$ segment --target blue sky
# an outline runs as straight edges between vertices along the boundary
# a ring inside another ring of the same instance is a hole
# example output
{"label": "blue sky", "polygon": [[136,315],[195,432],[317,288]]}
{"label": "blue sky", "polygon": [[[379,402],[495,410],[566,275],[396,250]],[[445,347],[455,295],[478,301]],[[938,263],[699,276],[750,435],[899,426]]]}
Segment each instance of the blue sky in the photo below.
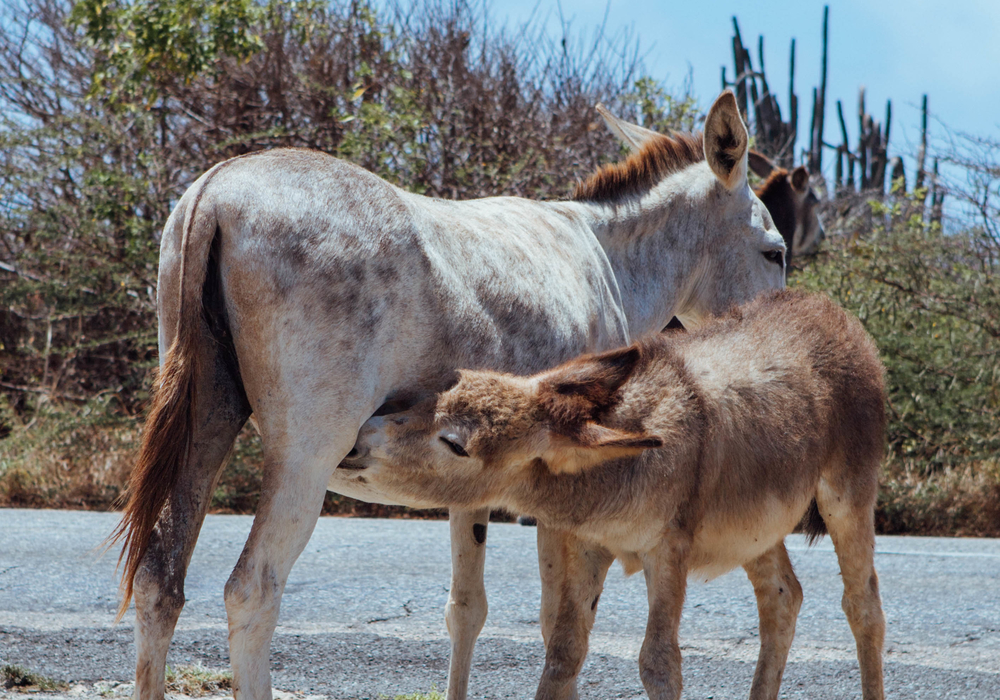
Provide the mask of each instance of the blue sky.
{"label": "blue sky", "polygon": [[[919,139],[919,108],[922,94],[928,93],[931,116],[955,129],[981,135],[1000,136],[1000,0],[834,0],[830,3],[828,84],[825,141],[841,142],[834,104],[842,99],[850,138],[854,142],[857,132],[857,98],[859,86],[866,86],[868,111],[882,122],[887,98],[894,102],[890,155],[914,153]],[[720,68],[724,63],[731,78],[731,16],[737,15],[743,39],[756,61],[758,34],[765,36],[765,58],[770,87],[779,94],[783,114],[787,114],[788,51],[791,38],[796,37],[796,89],[799,99],[799,148],[807,147],[812,87],[819,83],[823,3],[804,0],[798,2],[713,0],[577,0],[563,0],[562,13],[575,31],[590,34],[608,14],[607,33],[612,35],[630,28],[643,48],[645,68],[651,75],[679,87],[691,66],[696,94],[706,107],[720,90]],[[547,20],[553,32],[558,29],[559,11],[556,0],[494,0],[490,5],[492,16],[514,26],[536,13]],[[830,163],[831,155],[824,154],[824,166]]]}

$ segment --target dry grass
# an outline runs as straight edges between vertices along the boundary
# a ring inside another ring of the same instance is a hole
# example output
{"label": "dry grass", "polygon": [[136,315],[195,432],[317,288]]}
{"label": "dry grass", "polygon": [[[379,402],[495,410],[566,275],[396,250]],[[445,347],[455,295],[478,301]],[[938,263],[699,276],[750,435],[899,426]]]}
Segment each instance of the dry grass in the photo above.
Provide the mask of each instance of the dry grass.
{"label": "dry grass", "polygon": [[975,536],[1000,537],[1000,458],[956,468],[947,469],[926,475],[924,465],[915,464],[912,460],[887,463],[883,468],[882,484],[876,514],[878,531],[882,534],[902,534],[940,536]]}
{"label": "dry grass", "polygon": [[200,664],[194,666],[166,667],[166,688],[168,692],[178,693],[191,697],[199,697],[209,695],[215,695],[228,691],[232,692],[232,671],[208,669]]}
{"label": "dry grass", "polygon": [[[133,461],[142,425],[137,418],[101,424],[90,424],[80,420],[76,412],[51,410],[43,413],[30,424],[15,424],[10,435],[0,441],[0,507],[15,507],[108,510],[115,508]],[[238,437],[232,456],[216,486],[210,513],[251,514],[255,512],[260,491],[263,456],[259,438],[249,424]],[[323,514],[356,517],[443,519],[447,517],[446,509],[415,510],[403,507],[367,503],[329,492],[324,503]]]}
{"label": "dry grass", "polygon": [[134,421],[117,421],[110,424],[92,423],[76,418],[67,421],[67,412],[50,410],[40,412],[30,424],[14,426],[10,436],[0,442],[0,506],[23,507],[109,509],[117,498],[131,464],[133,446],[139,433],[138,426]]}
{"label": "dry grass", "polygon": [[[391,700],[445,700],[445,695],[437,691],[436,687],[432,687],[431,692],[424,694],[418,693],[403,695],[397,695]],[[386,697],[385,700],[389,700]]]}
{"label": "dry grass", "polygon": [[66,683],[52,679],[30,671],[22,666],[10,664],[0,666],[0,687],[9,690],[16,690],[20,692],[55,691],[64,690],[69,687]]}

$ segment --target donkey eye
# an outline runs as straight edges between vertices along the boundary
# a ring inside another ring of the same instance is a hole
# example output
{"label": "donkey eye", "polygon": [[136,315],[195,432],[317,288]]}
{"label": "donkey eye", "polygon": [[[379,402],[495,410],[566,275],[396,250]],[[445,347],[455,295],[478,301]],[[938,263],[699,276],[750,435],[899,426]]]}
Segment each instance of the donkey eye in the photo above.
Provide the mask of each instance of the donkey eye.
{"label": "donkey eye", "polygon": [[770,262],[774,263],[780,266],[783,266],[783,262],[784,256],[782,252],[777,250],[763,252],[763,256]]}
{"label": "donkey eye", "polygon": [[445,444],[446,444],[451,451],[458,456],[463,457],[468,457],[469,455],[463,447],[457,443],[452,441],[445,437],[442,436],[438,438]]}

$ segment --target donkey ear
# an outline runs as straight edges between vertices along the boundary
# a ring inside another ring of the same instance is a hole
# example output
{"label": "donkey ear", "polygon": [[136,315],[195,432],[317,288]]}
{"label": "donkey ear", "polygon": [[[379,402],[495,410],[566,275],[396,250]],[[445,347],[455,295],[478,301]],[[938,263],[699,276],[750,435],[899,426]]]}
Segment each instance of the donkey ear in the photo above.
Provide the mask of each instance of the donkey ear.
{"label": "donkey ear", "polygon": [[706,160],[717,177],[727,189],[732,191],[746,183],[747,177],[748,158],[747,154],[749,138],[746,128],[740,116],[735,95],[728,89],[719,96],[711,108],[706,119],[704,138],[704,145]]}
{"label": "donkey ear", "polygon": [[632,373],[641,356],[638,346],[633,346],[575,359],[541,375],[538,384],[538,396],[540,403],[554,422],[558,424],[579,426],[613,403],[615,395]]}
{"label": "donkey ear", "polygon": [[809,172],[804,166],[800,166],[795,168],[790,175],[790,179],[793,189],[800,193],[804,192],[808,189],[809,183]]}
{"label": "donkey ear", "polygon": [[578,474],[594,466],[612,459],[630,456],[637,456],[647,449],[655,449],[663,446],[662,438],[654,435],[642,433],[631,433],[588,422],[580,430],[570,434],[550,433],[547,449],[541,457],[553,474]]}
{"label": "donkey ear", "polygon": [[595,107],[596,111],[600,114],[611,131],[632,151],[640,150],[647,143],[662,137],[656,132],[622,120],[615,116],[605,108],[603,104],[598,103]]}
{"label": "donkey ear", "polygon": [[767,179],[771,174],[775,168],[774,163],[764,155],[754,150],[748,151],[748,160],[749,168],[758,176],[763,179]]}

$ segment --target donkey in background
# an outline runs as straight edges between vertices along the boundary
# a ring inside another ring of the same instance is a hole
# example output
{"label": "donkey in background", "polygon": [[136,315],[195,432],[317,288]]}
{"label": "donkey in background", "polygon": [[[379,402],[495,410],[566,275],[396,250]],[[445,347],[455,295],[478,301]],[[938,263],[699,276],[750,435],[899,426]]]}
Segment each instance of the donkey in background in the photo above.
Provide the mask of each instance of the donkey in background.
{"label": "donkey in background", "polygon": [[[356,441],[359,428],[373,414],[392,414],[453,385],[458,367],[536,373],[582,353],[609,349],[659,329],[675,314],[690,325],[784,283],[784,242],[747,180],[747,132],[728,91],[710,108],[703,138],[685,134],[652,139],[624,163],[605,166],[579,187],[572,201],[540,202],[507,197],[458,202],[429,199],[400,189],[355,166],[316,151],[278,150],[235,158],[209,169],[182,197],[165,225],[161,246],[158,292],[160,372],[118,535],[124,544],[123,615],[134,592],[136,607],[136,699],[161,700],[167,651],[184,601],[184,578],[214,486],[237,434],[252,413],[262,439],[264,463],[262,492],[251,533],[225,589],[234,690],[237,700],[267,700],[271,696],[269,652],[283,591],[290,569],[312,534],[327,489],[369,501],[409,504],[374,487],[362,473],[337,468]],[[453,646],[447,691],[450,700],[465,699],[474,643],[488,613],[482,574],[489,507],[451,510],[452,579],[445,617]],[[541,549],[588,548],[570,534],[541,527]],[[565,592],[556,580],[543,580],[545,609],[558,609]]]}
{"label": "donkey in background", "polygon": [[810,183],[810,174],[804,166],[799,166],[790,171],[777,166],[761,153],[751,150],[748,154],[748,163],[751,170],[764,181],[755,189],[755,193],[766,206],[786,244],[787,252],[786,265],[792,258],[815,253],[826,234],[818,215],[819,198]]}
{"label": "donkey in background", "polygon": [[534,376],[522,377],[488,371],[463,371],[456,387],[403,413],[368,420],[347,463],[384,492],[422,505],[474,508],[489,504],[533,515],[540,525],[571,533],[588,547],[590,562],[575,549],[543,550],[542,575],[561,577],[567,592],[560,606],[543,611],[546,663],[536,699],[573,698],[573,681],[582,666],[603,580],[613,559],[621,560],[627,573],[644,570],[649,600],[647,632],[639,657],[641,677],[650,699],[677,700],[681,695],[681,661],[678,631],[687,577],[710,579],[740,565],[746,570],[758,600],[761,645],[750,700],[776,699],[803,595],[782,540],[803,518],[811,539],[830,531],[844,583],[843,607],[856,640],[864,700],[882,700],[882,648],[885,628],[873,558],[878,469],[884,449],[884,373],[876,348],[859,323],[826,298],[786,290],[768,293],[717,322],[690,333],[667,333],[619,350],[579,358]]}

